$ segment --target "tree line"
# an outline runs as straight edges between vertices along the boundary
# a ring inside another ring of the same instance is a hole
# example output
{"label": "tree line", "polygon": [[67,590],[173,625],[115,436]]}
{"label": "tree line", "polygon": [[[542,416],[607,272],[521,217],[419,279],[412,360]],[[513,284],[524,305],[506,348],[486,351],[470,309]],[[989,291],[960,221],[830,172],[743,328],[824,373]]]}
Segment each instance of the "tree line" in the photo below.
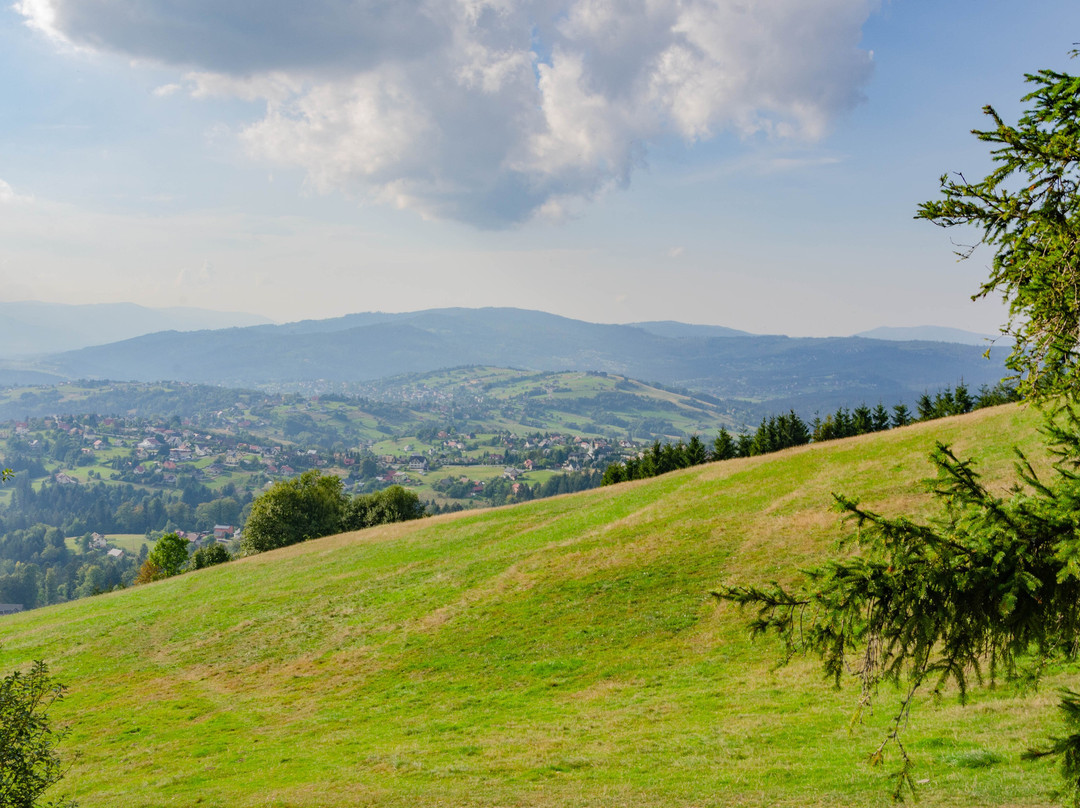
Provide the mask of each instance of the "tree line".
{"label": "tree line", "polygon": [[686,443],[662,443],[657,441],[639,457],[609,465],[601,476],[603,485],[647,478],[708,462],[761,455],[815,442],[851,437],[969,412],[974,410],[1019,400],[1019,395],[1014,387],[1004,381],[993,387],[984,385],[974,396],[962,381],[955,388],[947,387],[932,396],[926,391],[917,399],[915,414],[903,403],[898,403],[889,410],[880,402],[872,409],[864,403],[852,409],[842,406],[824,417],[816,416],[808,424],[793,409],[785,414],[764,417],[755,432],[733,435],[722,427],[709,448],[695,435]]}

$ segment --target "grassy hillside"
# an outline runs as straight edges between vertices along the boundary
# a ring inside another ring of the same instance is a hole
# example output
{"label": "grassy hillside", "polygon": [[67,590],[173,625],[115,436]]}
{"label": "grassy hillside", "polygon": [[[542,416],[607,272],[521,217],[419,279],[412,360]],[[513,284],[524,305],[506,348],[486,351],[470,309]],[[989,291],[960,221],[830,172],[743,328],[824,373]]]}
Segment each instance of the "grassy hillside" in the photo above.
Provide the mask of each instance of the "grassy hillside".
{"label": "grassy hillside", "polygon": [[[878,805],[888,803],[887,771],[864,765],[895,705],[895,695],[883,691],[874,715],[848,733],[853,690],[833,691],[810,659],[776,671],[776,645],[747,639],[744,614],[715,604],[707,592],[721,580],[790,578],[798,567],[822,558],[842,531],[829,507],[831,490],[855,493],[881,512],[925,510],[926,453],[937,438],[979,458],[988,478],[1007,479],[1013,443],[1035,448],[1035,413],[1008,406],[862,438],[707,466],[578,495],[332,537],[156,584],[3,619],[0,670],[43,657],[71,690],[59,713],[73,726],[67,747],[81,754],[66,780],[82,806],[774,806]],[[1020,764],[1017,751],[1042,737],[1055,699],[1050,688],[1023,699],[1007,689],[980,693],[963,709],[951,698],[918,707],[910,731],[923,805],[1050,805],[1054,773],[1048,764]]]}

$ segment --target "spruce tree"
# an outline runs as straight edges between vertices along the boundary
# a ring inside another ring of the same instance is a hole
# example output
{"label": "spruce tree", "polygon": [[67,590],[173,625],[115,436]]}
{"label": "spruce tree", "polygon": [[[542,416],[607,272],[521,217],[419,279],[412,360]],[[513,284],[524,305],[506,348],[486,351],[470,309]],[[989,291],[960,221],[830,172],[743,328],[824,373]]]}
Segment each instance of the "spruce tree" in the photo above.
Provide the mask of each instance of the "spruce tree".
{"label": "spruce tree", "polygon": [[752,456],[753,438],[749,433],[744,433],[739,435],[736,442],[737,454],[738,457],[748,457]]}
{"label": "spruce tree", "polygon": [[961,414],[971,412],[974,408],[974,401],[962,379],[953,392],[953,399],[956,413]]}
{"label": "spruce tree", "polygon": [[817,419],[817,423],[813,431],[812,437],[815,442],[819,442],[833,439],[839,436],[837,432],[834,420],[832,415],[828,415],[824,420]]}
{"label": "spruce tree", "polygon": [[890,419],[889,414],[882,402],[879,402],[875,407],[871,415],[872,427],[872,431],[877,432],[887,430],[890,425]]}
{"label": "spruce tree", "polygon": [[[1009,302],[1011,319],[1005,330],[1017,340],[1007,364],[1016,372],[1023,395],[1044,406],[1064,396],[1065,412],[1049,411],[1045,434],[1059,461],[1051,480],[1041,480],[1022,456],[1018,465],[1018,487],[1006,497],[983,485],[973,463],[940,444],[931,456],[939,474],[932,490],[940,501],[941,515],[930,523],[881,516],[853,499],[838,494],[837,503],[857,529],[849,542],[858,552],[806,571],[804,582],[795,586],[730,585],[717,591],[719,597],[759,609],[752,629],[779,633],[791,651],[808,650],[821,656],[826,672],[837,680],[850,670],[863,681],[863,703],[884,681],[902,685],[900,704],[883,742],[870,757],[876,763],[891,746],[902,758],[894,798],[915,787],[911,757],[901,741],[917,692],[955,682],[963,699],[986,668],[1011,680],[1038,674],[1043,664],[1075,656],[1080,642],[1080,429],[1080,299],[1074,290],[1080,287],[1080,77],[1046,70],[1026,77],[1035,89],[1022,99],[1029,105],[1016,125],[1007,125],[992,107],[983,108],[994,126],[973,134],[990,145],[995,168],[981,181],[969,182],[963,174],[941,177],[941,198],[920,205],[918,216],[945,227],[969,226],[981,234],[979,243],[994,249],[990,275],[975,297],[1000,294]],[[1080,695],[1069,690],[1060,701],[1066,731],[1030,755],[1060,755],[1065,788],[1074,804],[1080,804]],[[954,392],[918,398],[918,415],[924,420],[935,416],[935,403],[951,412],[965,407],[966,388],[958,401]]]}
{"label": "spruce tree", "polygon": [[912,417],[910,412],[906,405],[900,403],[894,405],[891,419],[891,425],[893,428],[905,426],[912,422]]}
{"label": "spruce tree", "polygon": [[1009,303],[1011,320],[1003,330],[1016,340],[1007,365],[1018,374],[1023,392],[1048,397],[1060,392],[1073,396],[1080,385],[1077,375],[1077,336],[1080,331],[1080,299],[1070,291],[1080,286],[1080,169],[1080,77],[1044,69],[1025,78],[1035,88],[1022,100],[1030,105],[1016,125],[1007,125],[992,106],[983,107],[993,126],[973,132],[979,140],[991,145],[991,155],[996,166],[984,179],[970,183],[962,173],[941,175],[941,198],[921,204],[917,215],[943,227],[963,226],[982,234],[977,245],[957,252],[961,258],[970,257],[981,244],[994,249],[989,278],[982,284],[975,298],[1001,294]]}
{"label": "spruce tree", "polygon": [[850,437],[855,434],[853,430],[852,418],[848,410],[843,407],[839,407],[833,415],[834,429],[834,433],[833,437],[840,438]]}
{"label": "spruce tree", "polygon": [[938,392],[934,398],[933,413],[933,418],[942,418],[957,414],[958,411],[952,389],[947,387]]}
{"label": "spruce tree", "polygon": [[925,392],[917,399],[917,406],[918,420],[923,421],[930,420],[936,417],[934,400],[930,397],[929,392]]}
{"label": "spruce tree", "polygon": [[872,413],[869,407],[864,402],[852,412],[852,430],[853,434],[858,435],[866,434],[873,431],[873,424]]}
{"label": "spruce tree", "polygon": [[809,443],[811,438],[810,430],[806,424],[793,409],[785,416],[781,416],[781,440],[784,449]]}
{"label": "spruce tree", "polygon": [[694,433],[686,446],[684,454],[686,465],[691,466],[700,465],[708,461],[706,449],[699,436]]}
{"label": "spruce tree", "polygon": [[721,427],[714,441],[711,456],[712,461],[733,459],[736,455],[736,449],[735,442],[730,434],[725,428]]}

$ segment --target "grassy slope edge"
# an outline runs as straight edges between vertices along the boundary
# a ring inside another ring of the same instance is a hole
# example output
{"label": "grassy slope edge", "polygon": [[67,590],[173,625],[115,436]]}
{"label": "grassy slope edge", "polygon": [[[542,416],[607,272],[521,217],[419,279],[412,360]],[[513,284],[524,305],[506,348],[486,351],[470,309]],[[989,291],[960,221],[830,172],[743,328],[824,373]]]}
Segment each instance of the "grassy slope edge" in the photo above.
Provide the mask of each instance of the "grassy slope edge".
{"label": "grassy slope edge", "polygon": [[[835,692],[810,659],[774,671],[778,651],[770,641],[748,642],[743,614],[713,602],[707,592],[721,579],[786,579],[830,550],[842,531],[829,507],[831,491],[844,491],[887,513],[926,509],[927,452],[937,438],[978,459],[987,479],[1008,479],[1014,443],[1037,454],[1036,413],[1010,406],[865,437],[702,467],[582,494],[333,537],[151,585],[11,617],[0,622],[0,671],[42,657],[71,689],[59,715],[74,728],[66,746],[81,753],[66,782],[83,806],[325,806],[376,804],[388,806],[662,806],[871,805],[888,803],[887,766],[871,770],[864,763],[895,703],[884,690],[874,715],[848,733],[852,691]],[[1018,750],[1044,735],[1054,696],[1050,688],[1022,699],[1008,689],[981,693],[963,709],[952,699],[919,707],[907,737],[919,763],[922,805],[1050,805],[1054,774],[1048,765],[1019,763]]]}

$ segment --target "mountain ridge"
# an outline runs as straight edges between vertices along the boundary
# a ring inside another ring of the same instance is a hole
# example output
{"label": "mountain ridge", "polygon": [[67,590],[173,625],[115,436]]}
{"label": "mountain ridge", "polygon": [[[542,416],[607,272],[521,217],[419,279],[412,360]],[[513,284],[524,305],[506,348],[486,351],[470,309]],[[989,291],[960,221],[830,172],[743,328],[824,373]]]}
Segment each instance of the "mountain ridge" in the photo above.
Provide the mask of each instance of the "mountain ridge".
{"label": "mountain ridge", "polygon": [[[530,310],[491,307],[479,309],[448,308],[401,314],[357,314],[329,320],[186,332],[159,332],[110,344],[51,355],[23,368],[70,378],[155,381],[164,379],[245,387],[313,380],[342,384],[461,366],[480,365],[550,371],[585,370],[609,372],[701,392],[723,399],[764,401],[808,411],[867,401],[912,401],[919,393],[965,382],[972,387],[996,384],[1006,372],[998,353],[988,362],[976,346],[918,341],[898,342],[850,338],[798,338],[776,335],[716,334],[710,326],[679,326],[671,337],[631,325],[597,324]],[[649,326],[672,333],[671,323]]]}

